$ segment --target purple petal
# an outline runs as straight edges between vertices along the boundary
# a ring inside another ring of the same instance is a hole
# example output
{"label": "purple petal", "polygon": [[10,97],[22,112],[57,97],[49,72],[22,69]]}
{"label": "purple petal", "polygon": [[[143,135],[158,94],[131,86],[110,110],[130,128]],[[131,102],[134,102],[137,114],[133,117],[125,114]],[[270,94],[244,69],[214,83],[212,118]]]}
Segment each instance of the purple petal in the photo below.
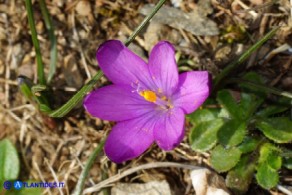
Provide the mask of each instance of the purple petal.
{"label": "purple petal", "polygon": [[145,88],[149,88],[152,81],[149,71],[148,66],[141,58],[124,46],[122,42],[116,40],[112,40],[104,43],[100,46],[96,54],[96,57],[100,67],[104,73],[108,78],[110,80],[115,84],[125,84],[129,85],[139,82],[141,86]]}
{"label": "purple petal", "polygon": [[183,109],[186,114],[192,113],[194,111],[202,105],[209,95],[211,88],[211,78],[208,72],[206,71],[191,71],[193,72],[188,72],[182,73],[179,77],[179,82],[177,91],[174,93],[173,98],[174,105],[179,107]]}
{"label": "purple petal", "polygon": [[94,116],[106,120],[119,121],[131,119],[138,117],[146,113],[150,112],[154,109],[155,105],[150,102],[145,101],[137,92],[133,92],[131,86],[119,85],[108,85],[110,86],[103,87],[92,92],[85,98],[84,102],[84,106],[89,113]]}
{"label": "purple petal", "polygon": [[155,126],[154,133],[154,138],[159,147],[164,150],[170,150],[177,146],[182,140],[184,135],[184,112],[179,108],[175,108],[162,115],[161,117],[157,122]]}
{"label": "purple petal", "polygon": [[155,45],[151,52],[149,59],[149,69],[153,80],[158,88],[160,88],[164,94],[164,95],[168,96],[170,95],[176,90],[178,82],[178,70],[177,65],[175,59],[175,51],[173,47],[169,42],[163,41]]}
{"label": "purple petal", "polygon": [[116,163],[120,163],[134,158],[142,154],[146,149],[150,147],[154,140],[153,137],[153,130],[155,122],[155,115],[148,114],[138,118],[126,121],[119,122],[118,124],[114,126],[109,135],[106,141],[104,149],[106,154],[110,160]]}

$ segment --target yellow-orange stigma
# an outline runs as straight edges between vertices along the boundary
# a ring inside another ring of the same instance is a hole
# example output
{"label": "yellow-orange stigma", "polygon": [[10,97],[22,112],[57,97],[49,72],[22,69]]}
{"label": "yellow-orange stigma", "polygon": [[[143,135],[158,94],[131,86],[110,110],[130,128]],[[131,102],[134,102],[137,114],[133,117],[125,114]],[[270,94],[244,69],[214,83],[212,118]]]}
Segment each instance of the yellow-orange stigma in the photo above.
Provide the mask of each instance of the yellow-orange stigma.
{"label": "yellow-orange stigma", "polygon": [[156,102],[157,98],[157,97],[155,93],[156,92],[154,92],[150,90],[145,90],[138,93],[140,94],[140,95],[144,97],[144,99],[150,102]]}

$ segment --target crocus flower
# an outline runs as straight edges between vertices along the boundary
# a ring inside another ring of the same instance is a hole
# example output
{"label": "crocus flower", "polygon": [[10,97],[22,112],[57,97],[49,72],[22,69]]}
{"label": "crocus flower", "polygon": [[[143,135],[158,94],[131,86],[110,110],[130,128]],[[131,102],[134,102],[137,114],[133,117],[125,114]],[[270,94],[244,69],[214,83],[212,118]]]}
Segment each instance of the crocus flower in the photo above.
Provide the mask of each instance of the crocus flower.
{"label": "crocus flower", "polygon": [[90,93],[84,100],[84,105],[87,111],[92,115],[104,120],[117,121],[117,123],[112,129],[106,141],[104,148],[105,152],[109,159],[116,163],[120,163],[134,158],[140,155],[155,142],[160,148],[167,151],[172,149],[180,143],[184,136],[184,126],[185,114],[193,113],[205,101],[209,94],[210,90],[210,77],[207,71],[192,71],[183,73],[179,75],[177,65],[175,59],[175,51],[172,45],[165,41],[159,42],[151,51],[148,64],[117,40],[110,40],[101,45],[96,54],[97,60],[101,69],[107,77],[113,84],[98,89]]}

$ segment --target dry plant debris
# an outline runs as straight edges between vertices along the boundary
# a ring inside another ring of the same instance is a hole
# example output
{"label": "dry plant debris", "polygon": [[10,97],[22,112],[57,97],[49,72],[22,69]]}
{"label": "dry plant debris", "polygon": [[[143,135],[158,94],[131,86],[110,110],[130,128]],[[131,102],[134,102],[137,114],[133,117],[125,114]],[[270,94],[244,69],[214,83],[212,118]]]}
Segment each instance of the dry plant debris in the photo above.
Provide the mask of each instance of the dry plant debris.
{"label": "dry plant debris", "polygon": [[[24,3],[20,0],[2,1],[0,6],[0,139],[9,138],[16,146],[21,158],[21,172],[20,179],[42,181],[61,181],[65,182],[64,194],[70,194],[74,188],[82,168],[92,151],[111,128],[113,123],[93,118],[86,113],[81,105],[75,109],[67,116],[61,119],[52,119],[39,112],[35,106],[28,103],[19,91],[16,80],[18,75],[24,75],[36,81],[36,66],[35,53],[32,43]],[[179,9],[176,14],[186,13],[197,26],[195,12],[207,11],[203,15],[212,29],[206,33],[205,28],[201,27],[199,34],[193,31],[195,26],[191,30],[187,28],[188,23],[183,26],[175,26],[176,19],[171,17],[171,21],[161,21],[162,19],[153,20],[143,34],[139,35],[133,45],[142,53],[147,55],[152,44],[148,44],[151,39],[150,33],[154,36],[154,40],[167,39],[174,43],[180,56],[180,69],[207,69],[215,76],[221,68],[251,45],[271,27],[279,25],[283,26],[276,36],[250,58],[248,69],[255,70],[269,81],[270,85],[287,90],[291,90],[292,82],[291,52],[292,38],[291,5],[288,0],[273,1],[251,0],[244,1],[238,0],[211,0],[208,8],[202,8],[203,1],[182,0],[173,2],[177,8],[172,8],[170,1],[160,13],[163,18],[165,10]],[[53,0],[46,2],[54,24],[58,51],[57,72],[51,85],[54,92],[54,106],[57,107],[66,102],[98,69],[95,57],[95,52],[99,45],[106,40],[119,38],[124,40],[143,19],[142,8],[151,3],[157,3],[153,0],[135,1],[110,0],[90,1],[67,0]],[[186,137],[182,144],[174,150],[166,153],[153,146],[141,157],[121,165],[112,164],[103,154],[97,159],[86,183],[87,188],[101,181],[104,173],[110,177],[122,170],[151,162],[169,161],[204,166],[208,166],[209,155],[196,153],[189,148]],[[168,181],[174,194],[194,194],[188,171],[174,168],[161,168],[141,171],[126,177],[121,181],[130,183],[151,181],[155,179]],[[33,1],[34,15],[44,63],[48,68],[50,43],[37,1]],[[266,192],[253,185],[249,190],[248,194],[282,194],[277,191]],[[291,173],[283,171],[281,182],[291,186]],[[270,52],[284,44],[288,44],[291,49],[282,51],[273,56]],[[57,189],[46,189],[45,194],[57,194],[62,193]],[[104,76],[96,87],[107,85],[108,81]],[[262,59],[267,55],[266,62],[259,63],[257,59]],[[162,24],[153,23],[157,21]],[[186,129],[188,134],[188,125]]]}

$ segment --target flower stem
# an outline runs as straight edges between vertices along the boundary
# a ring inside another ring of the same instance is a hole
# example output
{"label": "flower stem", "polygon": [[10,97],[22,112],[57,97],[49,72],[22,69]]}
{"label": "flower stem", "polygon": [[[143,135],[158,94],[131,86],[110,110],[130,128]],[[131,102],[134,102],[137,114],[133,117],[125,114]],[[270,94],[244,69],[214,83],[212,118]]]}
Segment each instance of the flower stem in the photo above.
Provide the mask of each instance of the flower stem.
{"label": "flower stem", "polygon": [[27,15],[28,13],[28,21],[31,32],[32,41],[35,49],[37,62],[37,72],[38,80],[39,84],[45,85],[46,83],[44,72],[44,67],[40,50],[39,42],[37,38],[37,34],[35,25],[33,13],[31,0],[25,0]]}
{"label": "flower stem", "polygon": [[77,184],[73,193],[73,195],[81,195],[82,193],[82,192],[86,178],[87,178],[89,171],[93,164],[96,159],[96,158],[103,148],[105,141],[105,139],[103,139],[95,149],[90,156],[86,163],[84,168],[81,173],[78,180]]}
{"label": "flower stem", "polygon": [[[40,110],[46,113],[51,117],[62,117],[64,116],[74,108],[83,98],[89,91],[91,91],[94,86],[98,81],[101,76],[103,76],[103,71],[99,70],[94,77],[77,92],[71,99],[62,106],[60,108],[53,110],[49,110],[45,105],[44,108],[41,104],[40,109]],[[128,46],[134,39],[138,34],[146,25],[149,21],[157,12],[161,7],[166,0],[160,0],[157,4],[153,9],[152,11],[142,22],[135,30],[129,38],[129,39],[125,41],[125,45]]]}

